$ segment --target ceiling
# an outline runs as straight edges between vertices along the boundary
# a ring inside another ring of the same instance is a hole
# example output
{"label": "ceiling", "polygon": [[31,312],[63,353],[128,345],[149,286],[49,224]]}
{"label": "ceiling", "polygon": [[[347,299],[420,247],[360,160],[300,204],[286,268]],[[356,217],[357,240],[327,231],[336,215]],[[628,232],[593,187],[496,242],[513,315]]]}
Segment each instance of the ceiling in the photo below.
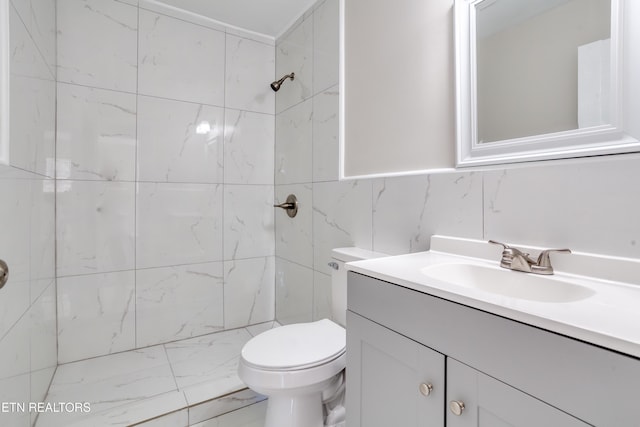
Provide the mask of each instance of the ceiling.
{"label": "ceiling", "polygon": [[218,21],[275,38],[281,34],[317,0],[159,0],[166,4],[214,19]]}

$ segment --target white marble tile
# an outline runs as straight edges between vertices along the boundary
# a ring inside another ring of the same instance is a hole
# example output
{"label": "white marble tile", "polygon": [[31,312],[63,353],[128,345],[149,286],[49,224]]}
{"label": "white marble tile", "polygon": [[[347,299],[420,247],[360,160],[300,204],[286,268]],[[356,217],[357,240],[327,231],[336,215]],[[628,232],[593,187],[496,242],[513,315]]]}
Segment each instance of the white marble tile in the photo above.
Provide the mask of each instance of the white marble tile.
{"label": "white marble tile", "polygon": [[135,306],[135,275],[133,271],[119,272],[58,278],[58,357],[60,364],[128,350],[135,348],[135,323],[136,319]]}
{"label": "white marble tile", "polygon": [[30,254],[31,302],[35,300],[50,283],[54,281],[56,276],[55,265],[55,196],[54,187],[54,179],[30,180],[31,188],[30,225]]}
{"label": "white marble tile", "polygon": [[276,258],[276,318],[280,324],[288,324],[313,321],[313,269],[299,265],[280,258]]}
{"label": "white marble tile", "polygon": [[274,255],[275,251],[274,238],[274,188],[270,185],[257,186],[251,185],[225,185],[224,192],[224,260],[230,260]]}
{"label": "white marble tile", "polygon": [[0,298],[0,337],[4,336],[29,307],[30,303],[30,244],[29,240],[30,232],[30,208],[31,180],[3,179],[0,182],[0,193],[4,199],[0,211],[0,220],[2,235],[0,242],[0,250],[1,258],[6,262],[10,269],[10,274],[8,282],[2,290],[2,298]]}
{"label": "white marble tile", "polygon": [[289,194],[297,195],[298,203],[298,212],[295,218],[290,218],[285,211],[278,209],[275,216],[276,226],[275,241],[276,239],[276,252],[277,256],[308,267],[313,267],[313,242],[312,201],[313,193],[311,184],[294,184],[292,185],[280,185],[276,186],[276,203],[284,203]]}
{"label": "white marble tile", "polygon": [[327,318],[332,320],[332,285],[331,276],[320,272],[314,271],[313,286],[313,321]]}
{"label": "white marble tile", "polygon": [[282,40],[279,41],[276,47],[276,80],[294,71],[295,77],[293,81],[287,80],[276,94],[276,112],[279,113],[292,106],[308,98],[312,95],[313,56],[312,42],[313,44],[313,23],[312,19],[306,19]]}
{"label": "white marble tile", "polygon": [[[30,395],[29,402],[44,402],[51,382],[56,370],[56,365],[52,367],[31,372],[30,379]],[[30,426],[33,426],[38,415],[38,413],[34,412],[30,414],[31,416],[31,422]],[[2,388],[1,384],[0,388]]]}
{"label": "white marble tile", "polygon": [[138,183],[137,198],[137,221],[136,268],[143,268],[209,262],[222,260],[223,253],[222,228],[222,202],[223,198],[222,185],[212,184],[186,184]]}
{"label": "white marble tile", "polygon": [[269,85],[274,79],[275,63],[275,52],[273,47],[259,42],[231,35],[226,35],[226,71],[225,106],[234,109],[274,114],[275,110],[275,94]]}
{"label": "white marble tile", "polygon": [[[28,373],[6,378],[0,378],[0,402],[21,402],[27,405],[30,400],[30,376]],[[8,412],[0,414],[0,420],[3,426],[20,427],[31,427],[29,412],[14,411],[16,412]]]}
{"label": "white marble tile", "polygon": [[59,83],[57,98],[57,122],[56,175],[58,179],[102,180],[115,181],[135,181],[136,137],[136,97],[132,94],[91,88],[63,83]]}
{"label": "white marble tile", "polygon": [[224,108],[143,96],[138,96],[138,181],[169,182],[214,183],[222,182],[223,174],[223,142]]}
{"label": "white marble tile", "polygon": [[270,257],[225,261],[224,266],[225,277],[224,308],[225,315],[224,324],[226,329],[240,327],[273,320],[275,316],[275,288],[274,284],[275,268],[275,258]]}
{"label": "white marble tile", "polygon": [[56,0],[17,0],[13,2],[38,49],[51,71],[55,73],[56,55]]}
{"label": "white marble tile", "polygon": [[263,401],[223,415],[194,425],[191,427],[263,427],[266,415],[267,401]]}
{"label": "white marble tile", "polygon": [[276,116],[275,184],[307,183],[312,181],[312,123],[313,117],[312,100],[309,99]]}
{"label": "white marble tile", "polygon": [[0,340],[0,378],[7,378],[23,374],[26,374],[28,379],[30,368],[30,336],[31,320],[29,315],[23,315]]}
{"label": "white marble tile", "polygon": [[265,400],[265,397],[260,395],[249,389],[247,389],[216,399],[193,406],[189,407],[189,425],[193,425],[200,422],[234,411],[244,408],[261,401]]}
{"label": "white marble tile", "polygon": [[394,255],[429,250],[429,238],[434,234],[474,238],[482,238],[482,175],[477,173],[449,173],[391,178],[375,180],[373,184],[373,238],[374,250]]}
{"label": "white marble tile", "polygon": [[[164,345],[171,363],[177,384],[179,388],[207,382],[221,392],[212,392],[211,396],[221,396],[230,392],[246,388],[237,376],[237,366],[241,350],[244,345],[252,336],[244,329],[236,329]],[[193,402],[189,394],[185,394],[189,403]]]}
{"label": "white marble tile", "polygon": [[160,268],[136,270],[136,347],[141,347],[214,332],[223,328],[223,270],[222,262],[199,264]]}
{"label": "white marble tile", "polygon": [[[57,325],[56,298],[56,286],[52,283],[34,303],[29,311],[30,325],[30,371],[37,371],[43,370],[50,372],[49,380],[58,363],[57,354],[58,345],[56,323]],[[41,392],[43,398],[48,386],[48,382],[43,386],[45,390],[34,388],[32,395],[38,391]],[[46,377],[46,371],[43,375]]]}
{"label": "white marble tile", "polygon": [[[31,18],[33,11],[30,0],[21,0],[13,3],[17,9],[9,7],[10,27],[10,73],[12,77],[29,77],[50,80],[54,80],[56,76],[52,72],[31,35]],[[39,1],[44,5],[51,0]]]}
{"label": "white marble tile", "polygon": [[501,171],[485,172],[484,205],[484,238],[544,247],[567,247],[575,251],[588,252],[636,258],[640,257],[640,203],[636,183],[640,182],[640,161],[636,158],[617,157],[594,160],[579,160],[561,165],[528,167]]}
{"label": "white marble tile", "polygon": [[57,0],[57,51],[58,81],[129,92],[136,92],[137,84],[137,58],[138,12],[136,7],[113,0]]}
{"label": "white marble tile", "polygon": [[135,184],[98,181],[57,181],[57,277],[80,274],[84,274],[134,269],[134,250]]}
{"label": "white marble tile", "polygon": [[339,37],[340,33],[339,22],[339,0],[326,0],[314,11],[313,18],[313,93],[316,94],[338,84],[339,78],[339,56],[340,52]]}
{"label": "white marble tile", "polygon": [[91,402],[91,413],[67,413],[63,414],[49,413],[42,413],[38,423],[49,427],[68,426],[88,415],[92,417],[101,412],[144,399],[163,394],[176,389],[176,384],[164,349],[161,345],[62,365],[59,366],[47,396],[47,402]]}
{"label": "white marble tile", "polygon": [[314,247],[314,270],[327,274],[331,274],[331,269],[327,265],[331,258],[331,250],[337,247],[354,246],[364,249],[372,250],[372,184],[370,179],[360,181],[352,181],[317,183],[313,185],[313,225]]}
{"label": "white marble tile", "polygon": [[10,137],[11,165],[42,175],[53,177],[53,171],[51,166],[55,153],[55,104],[56,90],[54,81],[14,75],[11,79],[10,86]]}
{"label": "white marble tile", "polygon": [[336,181],[339,177],[339,91],[337,86],[336,86],[317,94],[313,99],[313,182],[326,181]]}
{"label": "white marble tile", "polygon": [[224,106],[224,77],[225,33],[141,9],[140,14],[139,59],[139,93],[143,94],[218,106]]}
{"label": "white marble tile", "polygon": [[224,148],[224,182],[230,184],[274,184],[274,176],[275,120],[273,115],[226,109],[225,113]]}

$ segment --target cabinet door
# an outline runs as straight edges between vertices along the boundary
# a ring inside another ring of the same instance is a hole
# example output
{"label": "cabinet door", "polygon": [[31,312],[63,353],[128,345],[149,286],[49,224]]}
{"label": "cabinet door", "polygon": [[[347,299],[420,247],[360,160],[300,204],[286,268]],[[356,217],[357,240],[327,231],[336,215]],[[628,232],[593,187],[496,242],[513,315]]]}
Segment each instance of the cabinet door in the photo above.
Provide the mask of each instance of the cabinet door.
{"label": "cabinet door", "polygon": [[382,427],[397,426],[408,427],[421,426],[426,427],[435,426],[440,427],[444,426],[444,416],[445,390],[444,385],[445,359],[443,355],[420,344],[349,311],[347,317],[347,426],[352,427]]}
{"label": "cabinet door", "polygon": [[[584,427],[589,425],[545,403],[453,359],[447,357],[447,407],[446,411],[447,427],[538,427],[543,426],[556,427]],[[461,410],[461,414],[457,415],[453,412]],[[554,387],[551,382],[548,387]]]}

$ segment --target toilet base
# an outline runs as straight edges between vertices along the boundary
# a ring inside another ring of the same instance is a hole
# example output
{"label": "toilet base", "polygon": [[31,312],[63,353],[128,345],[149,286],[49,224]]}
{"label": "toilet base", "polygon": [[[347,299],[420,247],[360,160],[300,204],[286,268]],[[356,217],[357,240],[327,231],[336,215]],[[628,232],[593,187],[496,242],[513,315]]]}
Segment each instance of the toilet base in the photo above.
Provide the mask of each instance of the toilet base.
{"label": "toilet base", "polygon": [[301,396],[290,397],[292,396],[275,395],[269,396],[268,400],[265,427],[324,427],[323,413],[322,393],[320,392],[310,394]]}

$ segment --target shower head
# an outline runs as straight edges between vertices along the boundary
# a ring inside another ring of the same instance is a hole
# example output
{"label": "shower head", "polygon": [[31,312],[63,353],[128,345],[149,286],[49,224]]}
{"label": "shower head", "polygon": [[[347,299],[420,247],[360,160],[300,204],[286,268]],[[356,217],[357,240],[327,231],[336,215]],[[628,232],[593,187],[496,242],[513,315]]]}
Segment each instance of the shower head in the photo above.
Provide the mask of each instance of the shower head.
{"label": "shower head", "polygon": [[271,83],[271,85],[270,85],[274,92],[277,92],[280,88],[283,82],[288,78],[294,81],[295,73],[289,73],[291,74],[286,75],[280,79]]}

